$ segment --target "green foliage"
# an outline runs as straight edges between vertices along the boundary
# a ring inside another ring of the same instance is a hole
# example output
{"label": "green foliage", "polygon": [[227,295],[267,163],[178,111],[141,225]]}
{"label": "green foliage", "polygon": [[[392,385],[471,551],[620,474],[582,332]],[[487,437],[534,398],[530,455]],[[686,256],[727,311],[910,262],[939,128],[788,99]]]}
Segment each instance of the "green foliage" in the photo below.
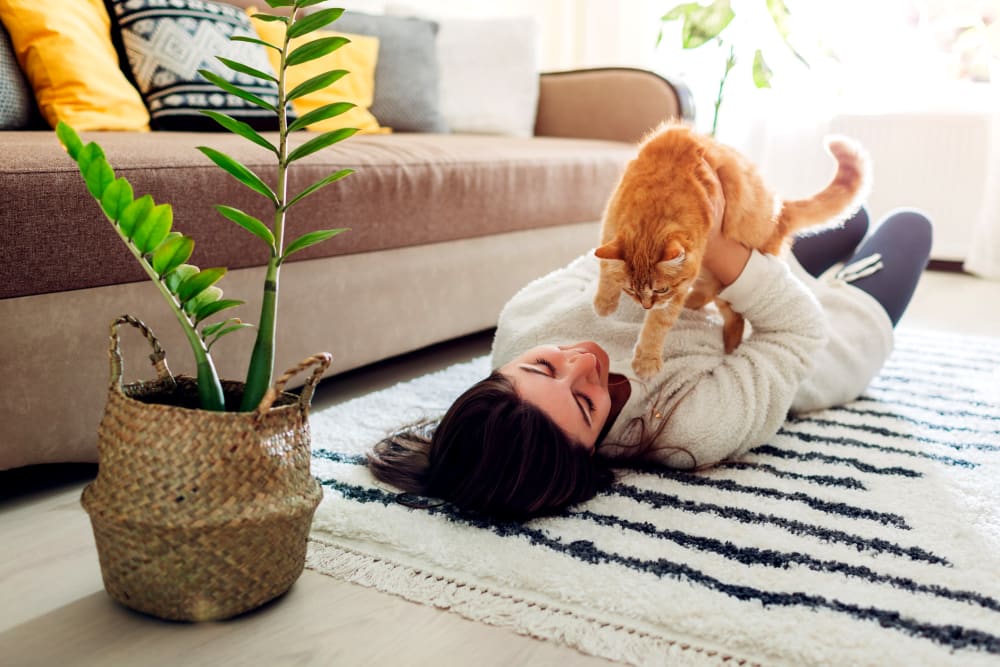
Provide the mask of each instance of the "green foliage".
{"label": "green foliage", "polygon": [[[268,247],[269,259],[264,285],[260,323],[248,371],[241,410],[255,409],[271,383],[275,340],[278,275],[281,263],[294,253],[332,238],[347,229],[316,230],[302,235],[284,247],[285,215],[290,208],[307,196],[353,172],[345,168],[320,179],[293,196],[286,194],[289,164],[350,137],[358,130],[349,127],[319,134],[291,149],[288,135],[314,123],[340,115],[355,105],[340,101],[315,110],[288,124],[286,108],[292,100],[329,86],[349,72],[336,69],[313,77],[290,92],[285,90],[286,69],[327,55],[350,41],[342,37],[323,37],[290,49],[288,40],[309,34],[339,19],[343,9],[321,9],[303,16],[301,11],[324,0],[265,0],[269,7],[290,9],[290,16],[257,13],[254,18],[285,24],[287,35],[282,44],[273,44],[253,37],[235,36],[232,41],[246,42],[279,51],[281,66],[276,76],[223,56],[217,59],[231,70],[278,85],[277,106],[208,70],[200,70],[201,75],[226,93],[234,95],[276,115],[280,129],[276,144],[247,124],[225,114],[209,110],[201,111],[224,129],[268,151],[276,158],[277,182],[273,187],[242,162],[211,147],[201,146],[197,149],[241,184],[267,200],[274,212],[271,225],[241,210],[221,204],[214,207],[222,216],[259,238]],[[224,267],[202,269],[188,262],[196,245],[191,238],[173,230],[173,210],[169,204],[157,204],[149,193],[136,198],[131,184],[124,178],[117,178],[102,149],[95,142],[84,143],[71,127],[60,121],[55,133],[73,160],[77,162],[85,184],[122,239],[161,292],[189,340],[198,368],[198,385],[203,409],[225,410],[222,391],[209,350],[223,336],[252,326],[233,316],[210,324],[206,319],[243,304],[240,300],[223,298],[223,292],[216,283],[227,273]]]}
{"label": "green foliage", "polygon": [[[210,269],[200,273],[196,266],[185,264],[194,250],[194,240],[172,230],[173,212],[169,204],[156,204],[149,193],[136,199],[131,184],[124,178],[115,178],[114,171],[99,146],[92,142],[84,145],[77,133],[67,124],[60,122],[56,128],[57,136],[77,163],[88,189],[133,255],[157,286],[187,335],[199,369],[199,392],[203,409],[224,410],[224,401],[221,387],[207,348],[195,328],[204,317],[243,304],[236,300],[222,300],[222,290],[212,285],[225,273],[225,269]],[[223,333],[217,332],[213,342]]]}
{"label": "green foliage", "polygon": [[[731,0],[714,0],[706,5],[695,2],[683,3],[672,8],[660,18],[661,23],[681,21],[681,46],[685,49],[694,49],[708,43],[715,43],[729,52],[719,84],[715,102],[711,134],[716,134],[720,109],[729,73],[737,65],[736,44],[723,34],[736,16],[731,6]],[[802,63],[808,66],[807,62],[790,43],[790,14],[784,0],[761,0],[777,31],[787,47]],[[763,52],[759,48],[754,51],[751,73],[754,84],[757,88],[769,88],[773,72],[765,60]],[[663,37],[662,25],[656,43],[660,44]]]}

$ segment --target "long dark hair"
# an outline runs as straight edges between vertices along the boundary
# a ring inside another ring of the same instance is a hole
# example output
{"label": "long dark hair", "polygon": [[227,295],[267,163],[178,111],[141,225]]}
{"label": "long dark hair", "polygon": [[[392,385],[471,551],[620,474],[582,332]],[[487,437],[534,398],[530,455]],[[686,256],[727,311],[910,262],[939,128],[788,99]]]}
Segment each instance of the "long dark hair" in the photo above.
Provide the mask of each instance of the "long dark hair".
{"label": "long dark hair", "polygon": [[438,424],[408,429],[380,441],[368,456],[368,464],[375,477],[408,493],[440,498],[464,509],[474,510],[500,518],[522,519],[554,512],[569,505],[589,499],[612,484],[614,477],[610,464],[567,436],[542,410],[521,398],[508,378],[497,371],[475,384],[455,401]]}

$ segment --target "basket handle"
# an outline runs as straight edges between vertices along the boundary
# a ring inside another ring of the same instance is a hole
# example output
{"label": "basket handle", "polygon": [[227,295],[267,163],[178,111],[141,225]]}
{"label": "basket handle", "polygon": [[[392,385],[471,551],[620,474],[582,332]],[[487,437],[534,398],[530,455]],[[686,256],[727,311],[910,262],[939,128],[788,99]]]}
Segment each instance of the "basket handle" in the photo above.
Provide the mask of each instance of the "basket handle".
{"label": "basket handle", "polygon": [[315,388],[324,373],[332,362],[332,355],[324,352],[313,355],[305,359],[279,377],[273,386],[269,387],[256,409],[257,417],[261,418],[265,415],[290,379],[311,367],[315,366],[312,373],[304,385],[299,397],[299,405],[301,410],[307,414]]}
{"label": "basket handle", "polygon": [[139,329],[151,346],[153,350],[149,357],[160,381],[164,381],[172,388],[176,386],[176,381],[169,369],[166,362],[166,354],[152,330],[140,320],[125,313],[112,321],[110,328],[110,350],[109,348],[111,384],[119,390],[123,390],[123,362],[120,350],[120,336],[119,329],[122,324],[129,324]]}

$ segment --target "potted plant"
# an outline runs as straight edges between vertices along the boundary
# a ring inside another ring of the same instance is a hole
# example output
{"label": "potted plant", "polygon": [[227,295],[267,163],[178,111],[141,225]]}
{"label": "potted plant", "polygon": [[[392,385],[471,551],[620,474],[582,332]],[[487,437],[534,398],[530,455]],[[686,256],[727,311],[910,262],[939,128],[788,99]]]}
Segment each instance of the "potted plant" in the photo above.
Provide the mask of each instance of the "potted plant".
{"label": "potted plant", "polygon": [[[192,238],[172,230],[172,208],[145,195],[137,198],[129,181],[116,175],[98,144],[86,143],[64,122],[57,127],[57,136],[78,165],[86,185],[130,251],[155,284],[186,335],[196,362],[197,378],[172,375],[157,339],[141,321],[124,314],[111,324],[111,380],[108,400],[98,434],[99,474],[83,491],[82,502],[92,521],[106,590],[121,603],[152,615],[179,620],[221,619],[247,611],[285,592],[302,572],[310,523],[323,491],[310,473],[309,405],[314,388],[332,359],[326,352],[310,357],[272,383],[280,267],[289,256],[346,230],[317,230],[285,243],[286,213],[302,199],[352,172],[342,169],[289,197],[286,177],[291,163],[353,135],[352,128],[323,132],[290,150],[288,134],[351,109],[350,102],[331,103],[290,122],[286,103],[326,86],[348,73],[341,69],[318,75],[287,92],[284,78],[287,68],[325,56],[349,41],[341,37],[321,37],[292,48],[289,42],[338,20],[343,9],[322,9],[303,16],[302,10],[323,0],[265,0],[271,8],[287,8],[287,15],[256,14],[254,18],[286,25],[284,41],[277,45],[244,35],[231,38],[276,50],[281,56],[276,76],[223,57],[218,59],[232,70],[277,84],[279,102],[275,106],[205,69],[200,73],[224,91],[277,114],[279,128],[277,145],[241,121],[215,111],[202,111],[224,128],[272,152],[277,162],[277,184],[272,187],[234,158],[204,145],[198,149],[239,182],[270,201],[275,214],[269,224],[229,205],[215,206],[221,215],[258,237],[270,249],[257,334],[245,382],[220,382],[210,351],[223,336],[250,326],[225,312],[244,302],[225,298],[216,284],[227,270],[222,267],[202,269],[188,263],[195,246]],[[125,323],[140,329],[150,343],[157,380],[124,385],[118,328]],[[282,391],[295,374],[313,369],[299,396]]]}
{"label": "potted plant", "polygon": [[[661,17],[661,24],[681,20],[681,47],[686,50],[698,48],[706,44],[713,43],[719,48],[728,51],[719,81],[715,99],[710,134],[715,137],[718,127],[719,114],[729,74],[739,61],[737,38],[728,29],[736,16],[731,6],[731,0],[712,0],[706,4],[699,2],[687,2],[676,5]],[[787,48],[802,64],[808,67],[808,62],[790,43],[791,24],[789,11],[783,0],[763,0],[757,6],[762,5]],[[755,88],[769,88],[772,75],[772,71],[765,59],[762,48],[754,48],[751,72]],[[655,43],[659,46],[663,37],[662,25]],[[751,13],[753,5],[747,5],[744,9]]]}

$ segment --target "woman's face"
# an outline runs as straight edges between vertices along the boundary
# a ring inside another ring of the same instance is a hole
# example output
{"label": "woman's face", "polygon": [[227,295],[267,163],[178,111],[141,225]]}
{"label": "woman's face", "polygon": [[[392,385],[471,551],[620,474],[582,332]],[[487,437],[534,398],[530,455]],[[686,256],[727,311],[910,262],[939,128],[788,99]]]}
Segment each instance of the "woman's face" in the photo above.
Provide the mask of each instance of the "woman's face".
{"label": "woman's face", "polygon": [[530,349],[499,369],[513,384],[519,396],[543,411],[570,437],[583,444],[592,451],[611,410],[611,402],[608,386],[609,358],[606,352],[594,342],[586,341],[564,346],[541,346]]}

